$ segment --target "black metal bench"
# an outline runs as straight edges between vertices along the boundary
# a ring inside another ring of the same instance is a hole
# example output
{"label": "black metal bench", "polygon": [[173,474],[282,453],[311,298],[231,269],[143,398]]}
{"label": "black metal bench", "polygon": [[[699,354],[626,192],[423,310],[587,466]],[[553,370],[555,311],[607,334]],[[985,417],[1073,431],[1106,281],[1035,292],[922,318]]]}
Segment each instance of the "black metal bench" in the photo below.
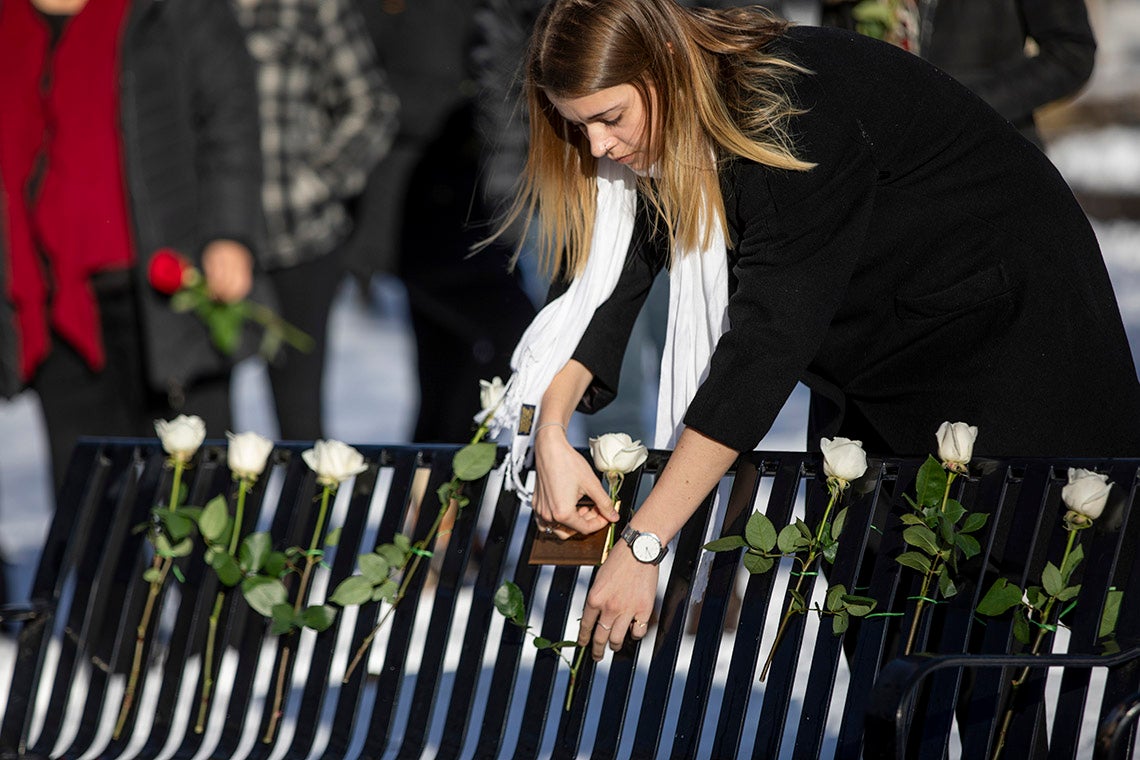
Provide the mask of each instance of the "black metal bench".
{"label": "black metal bench", "polygon": [[[850,508],[839,551],[827,578],[880,600],[876,613],[839,637],[813,615],[795,617],[763,684],[757,678],[788,595],[788,561],[767,574],[748,576],[736,551],[711,555],[711,571],[699,606],[693,593],[701,547],[711,537],[740,533],[755,504],[780,528],[798,509],[817,510],[827,497],[815,454],[759,452],[742,457],[725,489],[724,521],[715,528],[711,497],[682,532],[662,569],[662,600],[650,633],[596,667],[586,658],[569,711],[563,709],[568,669],[495,611],[494,592],[508,578],[524,590],[534,629],[552,640],[573,636],[591,570],[527,565],[533,522],[491,479],[473,483],[473,496],[436,552],[431,573],[420,571],[373,647],[369,665],[342,683],[348,657],[379,617],[379,602],[343,610],[323,633],[306,632],[295,645],[282,724],[272,744],[263,743],[281,643],[235,593],[227,597],[218,638],[227,651],[213,710],[204,734],[193,731],[207,621],[219,586],[197,552],[178,561],[186,581],[168,584],[146,656],[147,670],[138,704],[119,740],[110,738],[148,585],[142,580],[150,545],[132,528],[144,522],[171,477],[156,441],[86,440],[74,455],[34,583],[32,607],[2,613],[22,620],[11,690],[0,730],[1,757],[418,757],[712,757],[984,757],[1004,708],[1010,672],[1032,663],[1035,673],[1019,693],[1005,757],[1085,757],[1102,723],[1101,756],[1127,756],[1134,740],[1140,678],[1135,634],[1140,628],[1140,519],[1132,519],[1140,459],[1078,463],[1109,473],[1116,485],[1112,510],[1086,538],[1080,601],[1070,615],[1067,654],[1011,656],[1011,625],[1000,617],[981,622],[972,612],[984,584],[965,582],[963,592],[938,608],[939,626],[927,628],[918,650],[940,653],[897,658],[898,631],[913,610],[918,578],[893,560],[903,548],[898,517],[921,461],[875,460]],[[450,478],[455,447],[358,447],[371,465],[339,498],[332,522],[344,531],[312,593],[319,596],[356,571],[357,556],[402,530],[418,539],[436,516],[434,491]],[[976,572],[996,563],[1034,578],[1062,540],[1059,493],[1069,461],[980,462],[963,486],[962,503],[992,513]],[[305,543],[315,521],[317,486],[296,445],[280,445],[247,504],[247,526],[262,525],[283,545]],[[232,487],[223,444],[206,442],[190,472],[189,502],[200,504]],[[1101,606],[1110,586],[1125,593],[1113,656],[1095,643]],[[654,451],[640,476],[625,478],[622,501],[635,504],[667,457]]]}

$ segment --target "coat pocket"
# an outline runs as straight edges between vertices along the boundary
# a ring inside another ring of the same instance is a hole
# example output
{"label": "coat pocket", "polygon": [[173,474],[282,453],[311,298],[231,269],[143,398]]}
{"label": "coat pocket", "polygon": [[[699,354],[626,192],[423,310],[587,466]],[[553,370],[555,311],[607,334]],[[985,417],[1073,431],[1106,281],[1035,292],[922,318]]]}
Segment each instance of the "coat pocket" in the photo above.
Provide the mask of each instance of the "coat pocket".
{"label": "coat pocket", "polygon": [[970,312],[974,310],[1006,303],[1012,296],[1016,287],[1007,274],[1003,265],[999,262],[933,292],[912,296],[895,296],[895,310],[898,318],[906,320],[943,319]]}

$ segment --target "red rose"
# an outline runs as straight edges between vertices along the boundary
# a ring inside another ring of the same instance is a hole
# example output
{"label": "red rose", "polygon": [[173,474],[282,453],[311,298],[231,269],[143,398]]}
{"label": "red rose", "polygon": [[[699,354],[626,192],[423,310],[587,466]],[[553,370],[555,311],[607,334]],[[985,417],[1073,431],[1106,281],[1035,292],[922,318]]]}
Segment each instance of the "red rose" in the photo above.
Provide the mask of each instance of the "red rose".
{"label": "red rose", "polygon": [[151,285],[159,292],[166,295],[173,295],[183,286],[185,274],[192,266],[182,255],[170,248],[163,248],[155,252],[151,259],[148,272],[148,279]]}

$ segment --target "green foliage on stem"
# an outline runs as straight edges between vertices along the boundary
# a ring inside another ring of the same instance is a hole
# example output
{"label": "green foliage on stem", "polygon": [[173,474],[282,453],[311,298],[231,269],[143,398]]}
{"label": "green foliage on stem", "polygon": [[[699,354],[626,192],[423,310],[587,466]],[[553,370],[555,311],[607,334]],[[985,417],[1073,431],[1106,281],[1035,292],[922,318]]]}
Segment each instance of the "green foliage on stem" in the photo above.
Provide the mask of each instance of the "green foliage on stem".
{"label": "green foliage on stem", "polygon": [[402,534],[396,534],[392,542],[377,546],[373,552],[359,555],[358,560],[359,575],[352,576],[339,583],[329,599],[340,606],[358,605],[373,601],[383,601],[394,604],[399,592],[399,579],[414,554],[410,539]]}
{"label": "green foliage on stem", "polygon": [[573,696],[577,673],[581,664],[584,647],[579,650],[579,655],[573,662],[563,651],[577,647],[577,642],[572,640],[554,641],[533,633],[531,627],[527,622],[525,598],[520,588],[513,581],[504,581],[496,591],[493,600],[497,611],[511,623],[523,630],[524,634],[531,636],[533,645],[539,650],[547,650],[554,653],[568,665],[570,674],[570,681],[564,709],[569,710]]}

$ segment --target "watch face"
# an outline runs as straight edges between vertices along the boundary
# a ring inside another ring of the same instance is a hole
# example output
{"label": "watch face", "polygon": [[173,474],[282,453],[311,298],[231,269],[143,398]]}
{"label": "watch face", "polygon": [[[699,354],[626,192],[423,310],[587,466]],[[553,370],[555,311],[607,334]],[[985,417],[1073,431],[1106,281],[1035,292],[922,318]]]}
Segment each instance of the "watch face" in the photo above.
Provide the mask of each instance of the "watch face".
{"label": "watch face", "polygon": [[655,561],[660,553],[661,545],[654,535],[647,534],[641,534],[633,542],[631,548],[635,558],[642,562],[650,563]]}

